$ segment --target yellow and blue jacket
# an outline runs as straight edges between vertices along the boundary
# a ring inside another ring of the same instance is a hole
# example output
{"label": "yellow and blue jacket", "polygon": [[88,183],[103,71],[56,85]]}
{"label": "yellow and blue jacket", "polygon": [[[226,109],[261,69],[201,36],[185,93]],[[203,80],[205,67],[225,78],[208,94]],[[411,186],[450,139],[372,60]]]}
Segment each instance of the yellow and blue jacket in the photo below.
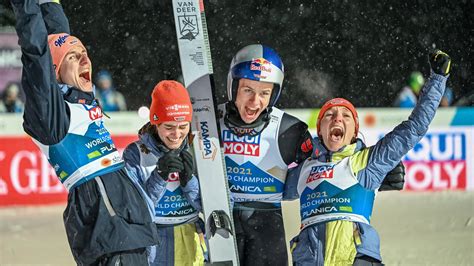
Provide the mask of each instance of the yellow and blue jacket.
{"label": "yellow and blue jacket", "polygon": [[373,146],[366,148],[360,140],[335,152],[328,151],[318,138],[314,139],[313,152],[312,156],[291,171],[286,181],[284,199],[300,198],[301,230],[299,235],[293,239],[291,244],[292,248],[293,262],[297,265],[351,265],[355,258],[361,256],[368,256],[381,261],[379,236],[370,223],[375,194],[387,173],[394,168],[405,154],[417,144],[426,133],[438,107],[444,91],[447,78],[431,72],[431,76],[422,91],[418,103],[407,120],[402,122]]}

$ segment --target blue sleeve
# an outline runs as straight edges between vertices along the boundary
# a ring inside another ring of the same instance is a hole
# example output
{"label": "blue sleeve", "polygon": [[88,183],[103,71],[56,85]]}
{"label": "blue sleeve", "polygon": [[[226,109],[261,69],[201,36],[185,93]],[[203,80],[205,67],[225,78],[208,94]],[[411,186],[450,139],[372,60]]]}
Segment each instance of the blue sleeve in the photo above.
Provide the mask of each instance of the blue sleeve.
{"label": "blue sleeve", "polygon": [[23,125],[25,132],[43,144],[48,145],[59,143],[66,136],[69,125],[69,116],[66,104],[58,87],[47,42],[47,32],[39,6],[35,0],[27,0],[23,1],[12,1],[12,5],[16,19],[15,29],[19,38],[19,43],[22,53],[22,87],[25,93],[26,101],[24,113],[24,121]]}
{"label": "blue sleeve", "polygon": [[285,184],[285,186],[283,194],[283,200],[292,200],[300,198],[298,192],[297,188],[300,174],[302,166],[304,163],[303,161],[301,164],[296,167],[289,169],[288,172]]}
{"label": "blue sleeve", "polygon": [[62,5],[57,2],[50,0],[40,0],[39,2],[44,22],[46,26],[48,34],[66,33],[70,34],[69,22],[63,10]]}
{"label": "blue sleeve", "polygon": [[426,133],[440,103],[442,97],[444,93],[447,77],[433,73],[423,89],[417,104],[408,119],[399,125],[377,142],[374,146],[370,147],[369,155],[366,167],[359,171],[357,175],[359,182],[366,188],[373,190],[377,189],[381,184],[387,173],[395,167],[404,155],[416,145]]}
{"label": "blue sleeve", "polygon": [[165,194],[167,182],[161,178],[161,177],[158,173],[157,168],[153,170],[150,176],[146,176],[140,163],[140,152],[137,145],[134,143],[130,143],[124,151],[123,156],[127,169],[130,172],[137,178],[138,183],[142,186],[146,193],[151,199],[155,206],[163,196]]}
{"label": "blue sleeve", "polygon": [[184,188],[182,188],[184,194],[188,201],[196,210],[201,211],[202,209],[201,203],[201,199],[199,185],[199,181],[197,177],[193,175],[193,177],[188,182]]}

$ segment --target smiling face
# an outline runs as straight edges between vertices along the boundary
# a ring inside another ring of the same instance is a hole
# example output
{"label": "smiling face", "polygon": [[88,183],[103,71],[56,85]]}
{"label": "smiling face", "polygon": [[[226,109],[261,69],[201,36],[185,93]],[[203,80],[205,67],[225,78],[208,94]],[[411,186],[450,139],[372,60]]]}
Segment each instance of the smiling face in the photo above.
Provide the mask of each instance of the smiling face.
{"label": "smiling face", "polygon": [[84,47],[80,46],[74,46],[68,51],[63,60],[59,69],[59,82],[70,85],[75,87],[83,91],[92,92],[91,71],[91,62]]}
{"label": "smiling face", "polygon": [[190,122],[164,122],[156,126],[157,132],[160,138],[167,148],[171,150],[178,149],[182,144],[189,132],[190,128]]}
{"label": "smiling face", "polygon": [[264,110],[268,107],[270,100],[273,88],[273,83],[263,82],[246,79],[240,79],[235,104],[239,112],[241,118],[245,123],[250,124],[256,120]]}
{"label": "smiling face", "polygon": [[322,138],[323,142],[328,149],[333,152],[337,151],[344,146],[352,143],[352,141],[355,137],[356,126],[354,117],[351,111],[347,108],[343,106],[334,106],[327,110],[323,115],[320,122],[319,137]]}

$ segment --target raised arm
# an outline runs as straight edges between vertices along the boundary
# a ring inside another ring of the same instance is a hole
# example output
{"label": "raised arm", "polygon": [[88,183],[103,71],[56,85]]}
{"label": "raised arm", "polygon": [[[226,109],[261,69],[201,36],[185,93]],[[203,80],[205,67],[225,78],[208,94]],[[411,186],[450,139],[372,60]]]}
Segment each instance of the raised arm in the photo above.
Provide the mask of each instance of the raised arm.
{"label": "raised arm", "polygon": [[28,134],[43,144],[49,145],[58,143],[66,135],[69,124],[69,117],[67,114],[66,105],[58,88],[55,73],[52,66],[52,61],[47,42],[47,31],[43,19],[40,8],[36,0],[11,0],[16,19],[16,23],[15,27],[19,38],[19,43],[21,47],[23,68],[22,75],[22,85],[26,98],[23,128]]}
{"label": "raised arm", "polygon": [[367,188],[372,189],[378,188],[382,182],[383,178],[400,160],[403,156],[417,144],[426,133],[440,103],[442,97],[444,93],[450,67],[451,60],[448,55],[440,51],[437,51],[430,56],[431,72],[431,76],[421,92],[418,102],[408,119],[399,125],[392,131],[377,142],[377,144],[362,152],[357,155],[359,160],[363,157],[368,158],[367,167],[358,172],[359,182]]}
{"label": "raised arm", "polygon": [[64,12],[59,0],[39,0],[39,2],[43,18],[48,34],[66,33],[70,34],[69,22]]}

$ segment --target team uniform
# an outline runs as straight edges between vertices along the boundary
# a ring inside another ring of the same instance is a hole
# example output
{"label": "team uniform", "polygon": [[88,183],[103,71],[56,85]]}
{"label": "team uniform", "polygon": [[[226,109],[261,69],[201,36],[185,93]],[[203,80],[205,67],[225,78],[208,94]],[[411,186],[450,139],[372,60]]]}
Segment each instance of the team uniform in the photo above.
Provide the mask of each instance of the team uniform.
{"label": "team uniform", "polygon": [[[284,229],[281,208],[282,195],[289,164],[302,161],[310,155],[312,150],[310,134],[305,123],[273,106],[280,95],[283,78],[283,65],[279,57],[274,50],[263,45],[250,45],[240,50],[232,61],[228,81],[228,90],[229,102],[219,106],[221,135],[224,146],[224,155],[230,191],[234,203],[233,214],[240,261],[241,265],[287,265],[288,262]],[[253,123],[249,124],[243,122],[234,103],[237,93],[238,79],[242,78],[270,82],[274,84],[269,106]]]}
{"label": "team uniform", "polygon": [[[306,146],[308,140],[311,141],[311,137],[307,130],[307,125],[296,118],[287,114],[276,108],[272,108],[268,125],[261,133],[253,136],[237,136],[224,124],[224,119],[220,120],[224,150],[224,155],[229,186],[234,204],[233,213],[241,265],[265,265],[265,263],[272,263],[272,265],[287,265],[286,243],[281,208],[281,201],[288,168],[291,163],[305,158],[312,150]],[[224,105],[219,106],[225,116]]]}
{"label": "team uniform", "polygon": [[22,84],[26,97],[23,128],[39,147],[54,169],[58,178],[69,192],[67,206],[63,215],[66,232],[73,256],[79,265],[120,263],[138,265],[147,265],[146,247],[157,243],[157,234],[146,198],[138,186],[128,176],[122,159],[118,153],[108,132],[103,123],[101,110],[94,99],[94,95],[66,85],[59,85],[56,81],[56,75],[47,41],[48,33],[67,32],[52,36],[58,45],[81,42],[76,38],[68,35],[69,27],[60,5],[53,3],[47,3],[40,6],[34,1],[12,1],[13,7],[16,17],[16,29],[21,47],[23,68],[22,77]]}
{"label": "team uniform", "polygon": [[366,147],[359,141],[346,146],[335,152],[328,151],[320,141],[316,140],[314,144],[315,151],[313,155],[292,172],[288,178],[285,190],[285,198],[300,198],[300,212],[302,221],[300,234],[291,241],[293,261],[296,265],[331,265],[335,264],[348,265],[368,262],[374,265],[380,265],[382,260],[380,253],[380,242],[378,234],[370,224],[370,220],[376,191],[382,184],[382,177],[392,169],[397,163],[425,134],[439,104],[445,89],[446,77],[434,73],[423,90],[421,98],[407,121],[402,123],[371,147]]}
{"label": "team uniform", "polygon": [[[134,172],[143,187],[154,203],[155,209],[155,215],[154,220],[158,230],[159,244],[150,249],[150,265],[196,265],[203,264],[206,250],[203,235],[202,224],[198,216],[201,208],[198,179],[194,176],[184,187],[180,186],[179,177],[165,181],[160,175],[157,162],[169,149],[159,141],[159,137],[151,132],[149,123],[140,130],[139,140],[129,145],[124,152],[124,159],[130,172]],[[189,148],[186,140],[177,151]]]}

